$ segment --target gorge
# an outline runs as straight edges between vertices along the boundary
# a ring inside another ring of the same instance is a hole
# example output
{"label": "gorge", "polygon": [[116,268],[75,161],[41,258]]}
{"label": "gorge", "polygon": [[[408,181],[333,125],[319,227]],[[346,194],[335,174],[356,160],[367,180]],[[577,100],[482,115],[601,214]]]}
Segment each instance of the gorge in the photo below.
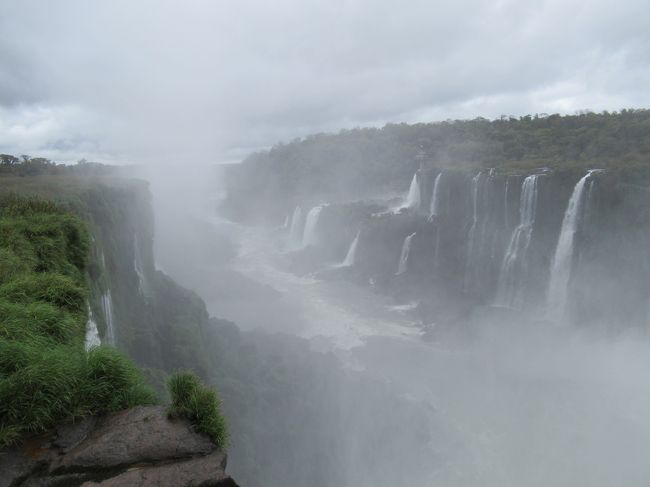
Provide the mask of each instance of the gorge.
{"label": "gorge", "polygon": [[[364,157],[358,180],[352,163],[343,172],[331,161],[319,161],[317,176],[299,169],[322,156],[321,139],[298,142],[282,154],[283,170],[258,153],[239,165],[150,168],[144,167],[109,168],[104,175],[88,177],[3,178],[3,189],[48,196],[87,221],[91,237],[86,343],[114,344],[135,360],[162,395],[167,374],[190,367],[219,391],[231,436],[227,472],[243,486],[308,485],[312,486],[467,485],[643,485],[649,473],[643,450],[650,434],[649,351],[646,335],[650,313],[650,197],[645,170],[603,161],[587,165],[466,164],[429,155],[422,148],[379,165]],[[292,157],[305,144],[315,152],[309,157]],[[296,175],[290,186],[274,187],[290,175]]]}

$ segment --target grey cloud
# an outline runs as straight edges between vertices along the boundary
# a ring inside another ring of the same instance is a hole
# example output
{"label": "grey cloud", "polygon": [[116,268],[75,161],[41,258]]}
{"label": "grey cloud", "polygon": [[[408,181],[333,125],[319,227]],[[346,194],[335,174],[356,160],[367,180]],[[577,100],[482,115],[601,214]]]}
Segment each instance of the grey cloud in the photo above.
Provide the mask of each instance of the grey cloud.
{"label": "grey cloud", "polygon": [[[56,144],[57,139],[92,141],[83,147],[101,148],[87,157],[122,157],[130,159],[196,157],[215,160],[310,133],[360,125],[377,125],[388,122],[574,110],[585,108],[606,109],[650,105],[650,97],[643,88],[650,79],[650,38],[645,25],[645,2],[635,0],[622,2],[549,0],[536,2],[475,0],[430,2],[296,0],[220,2],[97,1],[65,0],[57,2],[26,0],[0,5],[0,59],[0,101],[8,118],[19,124],[20,105],[52,109],[52,135],[35,137],[32,152],[61,146],[60,158],[68,158],[70,144]],[[70,111],[56,108],[74,107],[75,118],[66,118]],[[80,123],[79,112],[87,115],[86,123]]]}

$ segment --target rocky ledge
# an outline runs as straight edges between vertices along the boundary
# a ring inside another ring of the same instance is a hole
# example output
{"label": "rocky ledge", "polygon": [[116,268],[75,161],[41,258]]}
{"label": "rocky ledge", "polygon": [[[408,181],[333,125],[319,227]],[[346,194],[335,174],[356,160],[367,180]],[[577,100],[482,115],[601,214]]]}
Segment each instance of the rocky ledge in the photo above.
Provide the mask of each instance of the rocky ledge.
{"label": "rocky ledge", "polygon": [[52,432],[28,440],[20,446],[0,452],[0,487],[150,487],[237,487],[236,483],[225,473],[226,455],[207,436],[195,432],[188,421],[168,419],[164,407],[138,407],[99,417],[90,417],[70,425],[63,426]]}

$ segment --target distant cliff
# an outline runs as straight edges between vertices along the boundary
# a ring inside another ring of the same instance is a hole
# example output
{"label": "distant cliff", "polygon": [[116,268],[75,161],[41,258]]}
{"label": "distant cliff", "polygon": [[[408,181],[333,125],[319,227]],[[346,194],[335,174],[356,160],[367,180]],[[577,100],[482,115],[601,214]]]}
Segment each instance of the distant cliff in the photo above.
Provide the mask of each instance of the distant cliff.
{"label": "distant cliff", "polygon": [[[285,246],[293,252],[295,272],[319,272],[323,278],[350,278],[390,294],[420,301],[422,323],[454,324],[467,322],[470,311],[484,305],[527,315],[527,319],[564,321],[613,330],[646,329],[650,324],[650,152],[650,111],[639,110],[574,116],[541,116],[491,121],[482,119],[417,125],[390,125],[380,129],[360,129],[310,137],[257,154],[225,171],[228,195],[222,209],[234,219],[277,227],[285,225]],[[325,272],[326,268],[343,262],[354,241],[355,265]],[[307,214],[320,207],[317,225],[310,223],[310,242],[304,241]]]}

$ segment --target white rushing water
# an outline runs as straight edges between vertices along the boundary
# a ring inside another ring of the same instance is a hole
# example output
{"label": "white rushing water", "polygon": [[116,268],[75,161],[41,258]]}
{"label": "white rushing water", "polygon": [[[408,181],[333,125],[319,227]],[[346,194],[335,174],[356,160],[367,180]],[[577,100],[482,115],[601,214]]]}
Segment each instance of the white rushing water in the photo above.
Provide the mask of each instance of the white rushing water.
{"label": "white rushing water", "polygon": [[567,300],[568,288],[571,275],[574,252],[574,245],[575,235],[583,213],[585,189],[588,181],[593,171],[590,171],[577,182],[569,201],[564,216],[556,249],[551,266],[549,282],[547,293],[547,311],[549,316],[557,320],[565,319]]}
{"label": "white rushing water", "polygon": [[[279,265],[288,257],[276,250],[269,235],[257,229],[222,222],[223,228],[227,227],[228,234],[238,236],[239,252],[233,263],[234,270],[278,292],[282,304],[287,306],[280,319],[265,319],[266,331],[279,331],[292,333],[304,338],[317,340],[339,350],[348,350],[362,345],[367,336],[387,336],[411,339],[419,337],[422,333],[406,315],[398,318],[386,308],[382,297],[363,287],[343,281],[321,281],[305,276],[297,276]],[[219,302],[219,309],[223,312],[223,303]],[[237,316],[225,316],[232,319]]]}
{"label": "white rushing water", "polygon": [[134,234],[134,270],[137,276],[138,280],[138,289],[141,295],[146,296],[148,295],[148,290],[147,283],[141,256],[140,249],[138,243],[137,234]]}
{"label": "white rushing water", "polygon": [[354,265],[356,261],[356,256],[358,244],[360,236],[360,230],[359,230],[350,245],[345,258],[339,267],[350,267]]}
{"label": "white rushing water", "polygon": [[402,207],[405,208],[415,210],[419,209],[421,201],[420,189],[418,181],[417,173],[415,173],[412,179],[406,199]]}
{"label": "white rushing water", "polygon": [[506,176],[505,182],[504,201],[504,225],[506,229],[510,228],[509,206],[509,202],[508,200],[509,196],[510,178]]}
{"label": "white rushing water", "polygon": [[304,230],[302,240],[302,247],[306,247],[312,245],[316,245],[318,241],[317,227],[319,218],[324,205],[320,205],[312,208],[308,213],[306,218]]}
{"label": "white rushing water", "polygon": [[432,218],[440,215],[440,206],[441,192],[440,190],[442,178],[442,171],[435,177],[433,188],[430,206],[430,217]]}
{"label": "white rushing water", "polygon": [[412,239],[415,237],[416,233],[414,232],[406,237],[403,243],[397,269],[396,275],[400,275],[407,271],[408,267],[408,260],[412,243]]}
{"label": "white rushing water", "polygon": [[527,253],[530,245],[536,214],[538,187],[538,175],[532,175],[525,178],[522,184],[520,200],[520,219],[519,224],[514,230],[501,266],[495,305],[517,308],[521,308],[524,294],[523,281],[527,268]]}
{"label": "white rushing water", "polygon": [[92,310],[88,304],[88,320],[86,324],[85,345],[85,349],[89,350],[102,344],[101,343],[96,322],[94,318]]}
{"label": "white rushing water", "polygon": [[102,308],[104,315],[106,326],[105,342],[111,345],[116,345],[116,337],[114,323],[114,318],[112,298],[111,293],[109,288],[102,296],[101,300]]}
{"label": "white rushing water", "polygon": [[302,209],[300,206],[296,206],[293,213],[291,218],[291,222],[289,232],[289,247],[296,248],[300,246],[302,242],[303,229],[304,221],[303,223]]}

